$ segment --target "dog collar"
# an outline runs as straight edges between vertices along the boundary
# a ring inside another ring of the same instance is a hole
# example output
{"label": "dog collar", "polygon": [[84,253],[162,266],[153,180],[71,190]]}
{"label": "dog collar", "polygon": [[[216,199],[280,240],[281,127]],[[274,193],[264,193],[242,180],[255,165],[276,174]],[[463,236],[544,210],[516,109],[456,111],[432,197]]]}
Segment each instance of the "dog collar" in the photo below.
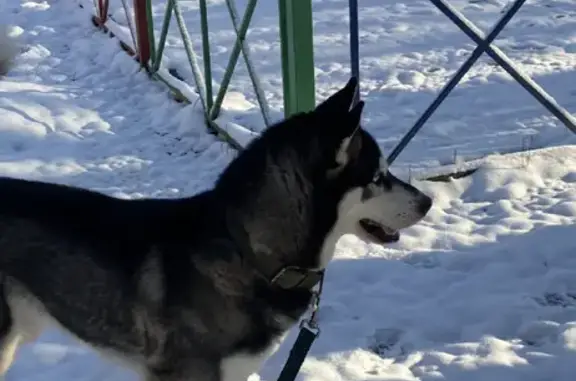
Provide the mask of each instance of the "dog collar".
{"label": "dog collar", "polygon": [[325,270],[310,269],[297,266],[285,266],[279,268],[279,264],[267,263],[260,258],[256,258],[256,253],[252,250],[248,242],[249,237],[242,225],[228,220],[228,227],[233,239],[241,253],[243,260],[247,259],[261,277],[265,279],[269,284],[284,290],[304,289],[310,290],[321,281]]}
{"label": "dog collar", "polygon": [[298,288],[303,289],[311,289],[320,282],[324,273],[324,270],[315,270],[293,266],[286,266],[279,271],[269,280],[270,284],[277,286],[283,289],[294,289]]}

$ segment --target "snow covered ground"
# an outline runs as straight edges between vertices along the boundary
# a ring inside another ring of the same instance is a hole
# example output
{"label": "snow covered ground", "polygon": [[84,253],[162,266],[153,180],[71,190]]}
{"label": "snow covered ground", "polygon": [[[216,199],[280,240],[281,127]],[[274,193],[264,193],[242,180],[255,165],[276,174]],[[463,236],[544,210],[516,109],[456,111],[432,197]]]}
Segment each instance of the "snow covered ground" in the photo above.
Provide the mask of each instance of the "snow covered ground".
{"label": "snow covered ground", "polygon": [[[322,333],[299,377],[304,381],[465,380],[573,381],[576,369],[576,242],[573,238],[576,219],[576,149],[573,136],[486,59],[476,67],[399,159],[399,165],[431,165],[452,160],[455,147],[462,156],[520,148],[523,136],[533,135],[534,146],[557,146],[523,154],[488,157],[474,175],[447,183],[424,182],[417,184],[435,197],[435,205],[424,222],[404,232],[401,242],[384,248],[366,244],[353,237],[344,237],[338,248],[337,259],[330,267],[321,312]],[[148,80],[114,41],[91,27],[87,10],[80,9],[73,0],[0,1],[0,23],[11,23],[23,46],[15,68],[0,83],[0,174],[79,185],[122,197],[190,195],[210,185],[235,152],[206,133],[195,107],[175,104],[161,85]],[[390,149],[470,51],[473,45],[425,1],[390,2],[367,0],[361,2],[363,95],[368,103],[365,126],[377,135],[384,150]],[[530,1],[498,43],[570,111],[576,109],[573,87],[576,56],[576,6],[570,1]],[[133,380],[134,376],[53,331],[22,350],[6,381],[62,380],[107,381]],[[322,99],[348,78],[346,0],[315,0],[318,99]],[[281,116],[281,91],[275,1],[258,6],[251,38],[253,54],[276,118]],[[239,113],[237,104],[256,104],[245,71],[240,67],[231,85],[236,94],[226,104],[240,123],[257,129],[263,126],[253,105]],[[483,28],[497,19],[503,1],[458,1],[453,2]],[[234,37],[230,27],[213,27],[214,65],[221,74]],[[253,380],[274,381],[294,339],[294,332]],[[187,69],[180,43],[174,30],[168,41],[168,62],[186,75]],[[197,1],[181,2],[191,26],[197,16]],[[223,1],[211,1],[211,17],[227,20]],[[154,13],[159,22],[163,9],[159,2]]]}

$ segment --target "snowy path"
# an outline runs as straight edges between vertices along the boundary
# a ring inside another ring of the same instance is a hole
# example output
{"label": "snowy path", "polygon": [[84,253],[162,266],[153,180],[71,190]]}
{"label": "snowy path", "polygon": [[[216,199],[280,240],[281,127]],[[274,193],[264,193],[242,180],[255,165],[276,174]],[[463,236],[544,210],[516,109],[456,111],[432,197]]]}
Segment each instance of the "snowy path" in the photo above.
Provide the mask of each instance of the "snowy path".
{"label": "snowy path", "polygon": [[[516,381],[572,381],[576,372],[576,242],[573,238],[576,221],[576,147],[565,146],[536,152],[528,156],[491,157],[475,175],[449,183],[419,184],[435,197],[436,204],[424,222],[406,231],[400,243],[384,248],[365,244],[352,237],[344,237],[338,248],[337,260],[330,266],[321,313],[322,333],[304,367],[301,379],[308,381],[471,380]],[[112,40],[90,27],[87,13],[68,1],[39,2],[10,0],[0,4],[0,22],[11,22],[23,28],[21,37],[26,49],[12,72],[0,84],[0,173],[85,186],[122,197],[189,195],[208,186],[235,153],[206,134],[195,110],[172,102],[163,87],[148,80]],[[456,103],[447,103],[428,131],[444,132],[451,144],[467,141],[488,149],[483,139],[498,130],[489,123],[516,120],[520,117],[551,126],[542,136],[561,138],[563,130],[511,90],[514,86],[506,82],[473,86],[473,81]],[[135,379],[124,370],[98,359],[91,351],[70,342],[58,332],[48,332],[38,343],[24,347],[6,381],[39,381],[44,380],[115,381]],[[401,114],[425,105],[433,95],[417,86],[395,93],[388,89],[382,97],[394,100],[389,109],[381,112],[392,125],[385,130],[396,134],[409,118]],[[426,59],[417,63],[386,50],[377,51],[375,38],[373,54],[392,59],[367,70],[366,86],[394,66],[401,78],[411,66],[422,72],[433,66]],[[293,334],[269,362],[259,374],[261,380],[274,381],[292,342]],[[479,124],[478,114],[459,120],[465,102],[485,102],[486,133],[470,134]],[[559,101],[571,99],[564,84],[574,80],[567,65],[554,74],[550,63],[551,92],[566,95]],[[336,68],[320,80],[321,97],[346,78],[346,68]],[[434,142],[430,137],[414,143],[412,158],[418,160],[433,152]],[[424,31],[407,28],[401,47],[423,44]],[[340,14],[342,2],[318,1],[314,6],[325,9],[325,15]],[[394,6],[399,16],[418,13],[419,1]],[[568,65],[575,55],[551,52],[547,57]],[[370,13],[369,1],[363,11],[364,26],[377,17],[378,6]],[[568,14],[574,10],[568,2],[556,1],[552,4]],[[534,18],[543,1],[533,1],[527,17]],[[557,35],[558,42],[568,51],[572,37]],[[446,62],[439,55],[437,63],[455,70],[458,60]],[[496,1],[488,1],[482,9],[494,16]],[[373,102],[371,126],[377,126],[378,105]],[[452,123],[465,125],[449,131],[433,127]],[[263,35],[260,47],[274,47],[274,41]],[[456,33],[447,50],[462,42]],[[332,36],[340,42],[335,47],[345,44],[341,36]],[[256,120],[249,112],[244,120]]]}

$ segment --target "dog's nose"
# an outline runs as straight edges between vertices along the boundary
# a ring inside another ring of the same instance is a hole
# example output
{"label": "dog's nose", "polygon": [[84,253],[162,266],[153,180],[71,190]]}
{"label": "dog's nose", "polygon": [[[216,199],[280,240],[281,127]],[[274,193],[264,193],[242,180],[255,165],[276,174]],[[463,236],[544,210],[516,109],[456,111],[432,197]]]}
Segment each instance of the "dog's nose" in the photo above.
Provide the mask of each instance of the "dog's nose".
{"label": "dog's nose", "polygon": [[418,205],[418,211],[423,215],[425,215],[430,209],[432,205],[432,200],[429,196],[423,195],[420,199]]}

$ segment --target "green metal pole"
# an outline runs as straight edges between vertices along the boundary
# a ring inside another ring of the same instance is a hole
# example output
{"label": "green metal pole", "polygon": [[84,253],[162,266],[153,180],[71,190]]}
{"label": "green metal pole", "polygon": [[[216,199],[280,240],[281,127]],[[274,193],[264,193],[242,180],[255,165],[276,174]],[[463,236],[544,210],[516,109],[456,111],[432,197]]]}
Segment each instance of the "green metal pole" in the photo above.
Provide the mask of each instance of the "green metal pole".
{"label": "green metal pole", "polygon": [[[258,101],[265,125],[270,127],[271,123],[269,107],[265,96],[263,92],[261,83],[253,65],[250,54],[250,49],[247,41],[243,40],[241,43],[241,49],[247,70],[252,82],[257,101]],[[237,36],[239,32],[239,19],[234,0],[226,0],[231,20]]]}
{"label": "green metal pole", "polygon": [[286,117],[298,112],[309,111],[315,107],[315,86],[312,15],[312,0],[278,0],[279,7],[280,29],[284,98],[284,112]]}
{"label": "green metal pole", "polygon": [[152,71],[153,73],[157,72],[160,66],[162,59],[163,53],[165,46],[167,35],[172,15],[173,7],[173,2],[170,0],[168,0],[166,6],[163,24],[162,23],[162,28],[158,45],[158,49],[157,49]]}
{"label": "green metal pole", "polygon": [[173,4],[173,10],[180,32],[185,50],[187,55],[194,79],[194,80],[203,110],[207,118],[209,111],[207,107],[206,96],[206,85],[205,80],[199,66],[197,57],[192,44],[179,3],[179,0],[170,0]]}
{"label": "green metal pole", "polygon": [[152,61],[152,65],[154,66],[156,57],[155,52],[155,36],[153,16],[151,0],[146,0],[146,12],[148,31],[149,42],[150,52],[150,57]]}
{"label": "green metal pole", "polygon": [[[246,35],[258,0],[249,0],[242,21],[238,30],[236,40],[229,59],[224,76],[221,82],[219,90],[217,94],[213,105],[210,111],[209,116],[210,120],[214,120],[218,117],[224,98],[241,51],[242,45]],[[231,5],[227,2],[228,6]]]}

